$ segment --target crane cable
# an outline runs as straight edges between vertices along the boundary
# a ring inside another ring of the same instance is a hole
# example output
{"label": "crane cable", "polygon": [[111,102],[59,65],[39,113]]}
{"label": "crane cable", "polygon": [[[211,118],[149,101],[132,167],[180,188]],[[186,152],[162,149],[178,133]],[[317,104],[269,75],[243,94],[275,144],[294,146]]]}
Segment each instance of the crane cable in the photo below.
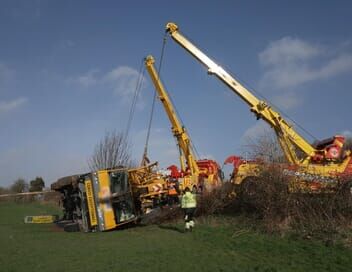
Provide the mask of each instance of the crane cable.
{"label": "crane cable", "polygon": [[[187,133],[189,136],[190,147],[195,154],[197,158],[200,158],[200,155],[194,143],[193,144],[192,138],[189,131],[185,125],[185,124],[179,112],[175,103],[174,102],[172,97],[170,93],[168,93],[168,96],[172,104],[175,111],[176,115],[180,122],[183,128],[184,129],[188,132]],[[160,76],[158,76],[159,80],[162,82],[165,87],[166,91],[167,90],[169,89],[166,87],[165,81],[164,83]],[[174,137],[177,146],[179,146],[178,141]]]}
{"label": "crane cable", "polygon": [[317,137],[313,135],[310,131],[305,128],[296,121],[287,113],[281,109],[278,105],[274,104],[271,100],[267,99],[264,95],[254,88],[247,82],[240,78],[237,74],[232,72],[228,67],[223,67],[228,71],[230,75],[235,75],[236,80],[240,82],[246,88],[251,91],[270,105],[274,107],[281,115],[285,117],[289,120],[297,127],[307,135],[311,137],[313,140],[317,141],[318,139]]}
{"label": "crane cable", "polygon": [[[150,135],[153,118],[154,114],[155,104],[157,93],[155,89],[152,102],[152,106],[149,121],[147,132],[146,141],[145,143],[143,155],[141,165],[145,165],[149,160],[147,156],[148,154],[148,148]],[[157,74],[158,72],[158,76],[160,79],[160,75],[162,64],[166,43],[167,33],[165,33],[163,39],[161,53],[158,68]]]}
{"label": "crane cable", "polygon": [[[169,93],[169,97],[171,102],[172,103],[176,113],[184,129],[186,129],[188,135],[190,135],[190,132],[188,128],[187,130],[184,122],[177,108],[175,103],[174,103],[171,95]],[[197,158],[200,158],[199,152],[198,151],[192,140],[192,137],[189,137],[190,145],[190,146],[195,154],[196,154]],[[164,84],[165,86],[165,83]],[[178,146],[178,143],[177,144]]]}
{"label": "crane cable", "polygon": [[[289,114],[284,111],[279,107],[269,100],[262,94],[256,90],[257,89],[251,87],[248,83],[237,76],[237,74],[232,72],[228,67],[224,66],[231,76],[232,75],[236,75],[235,78],[245,87],[249,90],[251,91],[259,97],[260,97],[265,101],[278,110],[280,114],[288,119],[297,127],[303,132],[314,140],[318,140],[318,138],[292,118]],[[192,39],[183,34],[184,37],[191,42],[191,43],[196,44]]]}
{"label": "crane cable", "polygon": [[[144,79],[145,69],[144,70],[143,67],[143,60],[142,58],[141,62],[138,75],[139,75],[138,79],[136,83],[136,87],[134,92],[131,105],[128,119],[126,127],[124,136],[127,140],[131,125],[134,115],[136,106],[140,92],[141,91]],[[142,68],[143,69],[143,73],[142,70]]]}

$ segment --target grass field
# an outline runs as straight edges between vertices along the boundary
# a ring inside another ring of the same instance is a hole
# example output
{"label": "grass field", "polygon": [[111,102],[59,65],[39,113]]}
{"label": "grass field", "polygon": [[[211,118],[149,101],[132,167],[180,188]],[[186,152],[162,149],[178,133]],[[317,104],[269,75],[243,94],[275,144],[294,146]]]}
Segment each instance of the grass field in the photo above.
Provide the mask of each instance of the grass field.
{"label": "grass field", "polygon": [[52,225],[32,225],[23,223],[23,216],[28,215],[59,213],[56,208],[39,204],[28,204],[0,203],[0,271],[176,271],[325,271],[352,271],[352,250],[337,245],[328,247],[317,241],[296,240],[292,238],[283,238],[262,234],[252,231],[243,231],[238,227],[227,223],[219,224],[219,219],[210,223],[203,222],[197,225],[195,233],[182,233],[182,225],[174,224],[167,224],[159,226],[153,225],[103,233],[64,233]]}

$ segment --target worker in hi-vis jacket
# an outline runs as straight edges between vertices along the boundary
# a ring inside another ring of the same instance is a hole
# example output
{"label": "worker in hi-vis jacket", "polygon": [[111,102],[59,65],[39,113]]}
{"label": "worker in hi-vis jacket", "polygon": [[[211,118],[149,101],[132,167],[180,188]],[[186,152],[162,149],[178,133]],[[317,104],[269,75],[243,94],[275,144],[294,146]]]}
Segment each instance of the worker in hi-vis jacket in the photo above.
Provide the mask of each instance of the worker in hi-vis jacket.
{"label": "worker in hi-vis jacket", "polygon": [[185,218],[185,231],[192,231],[193,228],[195,224],[193,218],[196,208],[197,202],[196,198],[196,194],[193,194],[188,187],[187,189],[186,187],[184,195],[182,197],[181,203],[181,207],[183,210],[185,215],[184,220]]}

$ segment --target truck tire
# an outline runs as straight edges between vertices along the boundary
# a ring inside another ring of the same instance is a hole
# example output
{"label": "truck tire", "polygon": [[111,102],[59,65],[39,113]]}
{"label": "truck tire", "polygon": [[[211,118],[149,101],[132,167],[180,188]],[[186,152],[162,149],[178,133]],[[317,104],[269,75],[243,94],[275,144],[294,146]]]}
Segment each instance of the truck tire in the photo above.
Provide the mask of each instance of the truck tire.
{"label": "truck tire", "polygon": [[239,200],[242,207],[243,208],[248,211],[251,211],[256,208],[257,200],[260,196],[259,188],[258,183],[260,182],[258,178],[256,177],[248,177],[243,180],[241,184],[237,187],[236,194],[237,195]]}

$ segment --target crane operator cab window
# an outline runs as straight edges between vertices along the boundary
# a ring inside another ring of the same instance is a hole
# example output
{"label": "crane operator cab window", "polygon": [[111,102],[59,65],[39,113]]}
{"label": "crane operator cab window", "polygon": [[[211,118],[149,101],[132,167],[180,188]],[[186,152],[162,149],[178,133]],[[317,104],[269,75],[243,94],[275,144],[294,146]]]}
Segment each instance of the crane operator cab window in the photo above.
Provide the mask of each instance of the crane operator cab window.
{"label": "crane operator cab window", "polygon": [[116,220],[118,224],[123,222],[132,220],[136,217],[134,209],[132,194],[129,181],[128,180],[128,171],[119,171],[110,173],[111,188],[111,192],[113,197],[112,200],[112,204],[114,211]]}

